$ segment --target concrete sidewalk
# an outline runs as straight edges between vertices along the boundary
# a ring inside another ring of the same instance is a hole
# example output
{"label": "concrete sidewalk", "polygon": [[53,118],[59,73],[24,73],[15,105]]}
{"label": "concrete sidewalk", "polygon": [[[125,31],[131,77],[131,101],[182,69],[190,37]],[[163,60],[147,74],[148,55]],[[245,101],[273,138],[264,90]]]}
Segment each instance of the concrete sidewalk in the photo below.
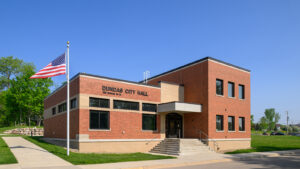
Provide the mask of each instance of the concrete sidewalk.
{"label": "concrete sidewalk", "polygon": [[[18,164],[12,165],[7,165],[5,166],[10,166],[10,168],[39,168],[46,167],[50,169],[51,168],[77,168],[70,163],[58,157],[36,145],[26,140],[21,137],[2,137],[3,139],[7,144],[16,158],[18,162]],[[4,166],[0,166],[1,168]]]}

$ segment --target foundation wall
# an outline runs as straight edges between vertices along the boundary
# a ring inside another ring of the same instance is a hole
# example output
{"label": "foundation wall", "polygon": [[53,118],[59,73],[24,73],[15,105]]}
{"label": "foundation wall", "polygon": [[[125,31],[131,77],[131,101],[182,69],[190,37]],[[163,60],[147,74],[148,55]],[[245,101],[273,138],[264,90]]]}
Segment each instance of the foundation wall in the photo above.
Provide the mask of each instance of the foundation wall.
{"label": "foundation wall", "polygon": [[90,152],[105,153],[125,153],[144,152],[149,152],[153,147],[157,145],[160,141],[108,141],[100,142],[102,141],[98,142],[80,142],[79,145],[79,152],[88,153],[86,152],[92,153]]}
{"label": "foundation wall", "polygon": [[239,149],[246,149],[251,148],[251,139],[246,139],[244,140],[217,140],[216,143],[216,145],[214,141],[208,141],[208,146],[212,149],[217,152],[221,152],[232,151]]}

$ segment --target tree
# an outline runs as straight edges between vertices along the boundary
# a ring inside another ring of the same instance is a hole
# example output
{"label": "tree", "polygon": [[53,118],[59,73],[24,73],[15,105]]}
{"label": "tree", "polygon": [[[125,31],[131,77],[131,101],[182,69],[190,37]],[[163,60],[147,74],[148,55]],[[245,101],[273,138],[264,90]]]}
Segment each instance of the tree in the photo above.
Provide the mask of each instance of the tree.
{"label": "tree", "polygon": [[[53,83],[50,78],[42,79],[29,79],[34,73],[34,66],[31,64],[25,64],[23,68],[22,72],[11,81],[11,86],[8,90],[6,97],[6,106],[11,114],[17,114],[20,122],[26,118],[28,125],[31,125],[31,121],[32,117],[37,117],[37,124],[40,125],[42,118],[44,107],[43,101],[46,96],[50,94],[50,90],[49,88]],[[16,118],[15,116],[15,120],[19,120]]]}
{"label": "tree", "polygon": [[262,118],[264,118],[263,120],[267,125],[268,132],[269,131],[275,130],[276,126],[276,125],[280,119],[280,114],[275,112],[275,109],[273,108],[269,108],[271,109],[266,109],[265,112],[265,116]]}
{"label": "tree", "polygon": [[266,117],[261,117],[260,121],[260,125],[258,126],[260,126],[260,130],[267,130],[268,129],[268,125]]}
{"label": "tree", "polygon": [[255,130],[254,116],[255,115],[251,115],[251,130]]}
{"label": "tree", "polygon": [[13,58],[13,56],[10,56],[6,57],[1,57],[0,60],[0,88],[1,90],[6,89],[7,89],[10,87],[11,79],[13,75],[16,76],[21,71],[23,63],[23,60],[21,60],[17,58]]}

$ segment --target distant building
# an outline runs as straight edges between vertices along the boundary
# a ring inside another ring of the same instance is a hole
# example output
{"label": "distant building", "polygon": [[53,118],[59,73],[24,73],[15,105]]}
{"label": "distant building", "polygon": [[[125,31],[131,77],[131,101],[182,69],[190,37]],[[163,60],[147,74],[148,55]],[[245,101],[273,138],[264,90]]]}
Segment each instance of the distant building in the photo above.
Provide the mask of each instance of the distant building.
{"label": "distant building", "polygon": [[[250,71],[246,69],[209,57],[202,59],[166,72],[148,79],[148,85],[141,82],[134,82],[83,73],[76,74],[70,81],[70,128],[71,146],[82,152],[146,152],[166,138],[200,138],[208,142],[209,146],[213,147],[216,141],[220,150],[249,148],[251,140],[250,117]],[[66,139],[66,86],[65,84],[47,97],[44,102],[45,107],[44,120],[45,137],[58,141]]]}

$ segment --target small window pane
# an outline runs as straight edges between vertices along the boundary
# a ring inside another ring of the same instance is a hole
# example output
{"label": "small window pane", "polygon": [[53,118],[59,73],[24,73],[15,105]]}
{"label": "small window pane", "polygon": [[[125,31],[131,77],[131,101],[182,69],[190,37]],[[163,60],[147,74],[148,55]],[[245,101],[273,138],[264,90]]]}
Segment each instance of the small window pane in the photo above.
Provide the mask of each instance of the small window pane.
{"label": "small window pane", "polygon": [[62,103],[64,104],[60,104],[58,107],[58,112],[60,113],[66,111],[66,103]]}
{"label": "small window pane", "polygon": [[77,99],[75,98],[71,100],[70,105],[71,110],[72,109],[77,107]]}
{"label": "small window pane", "polygon": [[228,82],[228,96],[231,97],[235,97],[234,90],[234,83],[230,82]]}
{"label": "small window pane", "polygon": [[157,106],[158,105],[154,104],[143,103],[142,105],[142,109],[143,111],[156,112],[157,110]]}
{"label": "small window pane", "polygon": [[96,98],[90,97],[89,102],[90,100],[90,107],[96,107],[109,108],[109,99]]}
{"label": "small window pane", "polygon": [[109,117],[108,112],[100,112],[100,128],[103,129],[109,129],[109,122],[108,124],[109,120]]}
{"label": "small window pane", "polygon": [[55,115],[56,113],[56,107],[53,107],[52,110],[52,115]]}
{"label": "small window pane", "polygon": [[243,117],[239,117],[239,131],[245,131],[245,118]]}
{"label": "small window pane", "polygon": [[158,116],[151,114],[143,114],[142,117],[142,129],[145,130],[156,130],[156,117]]}
{"label": "small window pane", "polygon": [[228,130],[231,131],[235,131],[235,124],[234,117],[233,116],[229,116],[228,119]]}
{"label": "small window pane", "polygon": [[216,94],[219,95],[223,95],[223,80],[217,79],[216,82]]}
{"label": "small window pane", "polygon": [[99,129],[99,113],[96,111],[91,111],[90,114],[90,129]]}
{"label": "small window pane", "polygon": [[223,131],[223,116],[221,115],[217,115],[216,118],[216,129],[219,131]]}
{"label": "small window pane", "polygon": [[139,103],[137,102],[121,101],[122,100],[114,100],[114,109],[119,109],[134,110],[139,110]]}
{"label": "small window pane", "polygon": [[245,99],[245,92],[244,94],[245,90],[244,92],[245,88],[244,90],[244,85],[239,85],[239,98],[241,99]]}

